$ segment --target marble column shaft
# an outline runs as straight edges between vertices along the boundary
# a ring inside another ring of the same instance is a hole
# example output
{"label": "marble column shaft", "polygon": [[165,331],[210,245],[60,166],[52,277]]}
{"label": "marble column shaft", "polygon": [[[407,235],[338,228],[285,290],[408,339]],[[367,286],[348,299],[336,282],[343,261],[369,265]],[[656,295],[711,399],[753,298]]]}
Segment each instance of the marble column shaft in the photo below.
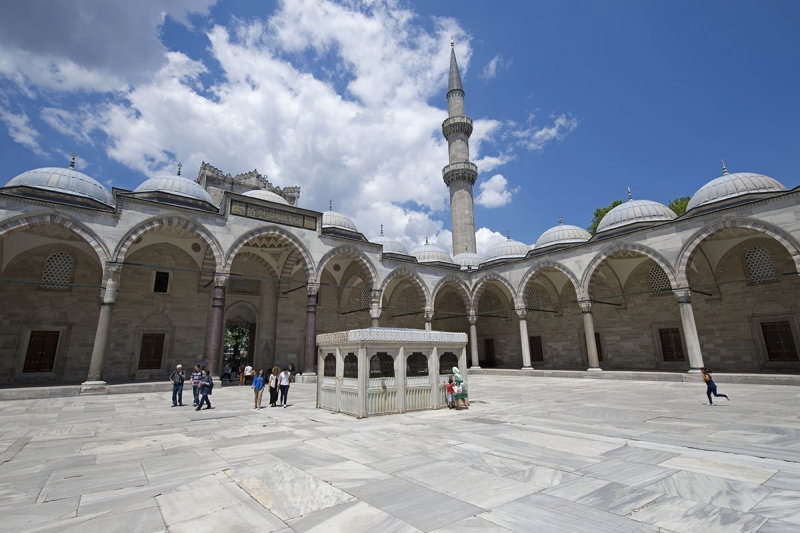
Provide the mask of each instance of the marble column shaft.
{"label": "marble column shaft", "polygon": [[593,321],[591,306],[591,302],[587,301],[581,301],[579,303],[582,312],[584,332],[589,366],[589,370],[599,370],[600,368]]}
{"label": "marble column shaft", "polygon": [[684,339],[687,349],[690,368],[689,372],[698,372],[704,365],[700,344],[691,303],[691,289],[680,289],[673,292],[678,300],[679,308]]}
{"label": "marble column shaft", "polygon": [[477,332],[477,320],[475,316],[469,316],[469,327],[471,359],[472,364],[471,365],[472,368],[480,368],[479,363],[479,359],[477,341],[478,343]]}
{"label": "marble column shaft", "polygon": [[519,319],[519,323],[522,359],[523,369],[532,369],[530,350],[527,325],[526,310],[524,309],[518,309],[517,312]]}
{"label": "marble column shaft", "polygon": [[206,351],[205,358],[207,362],[207,368],[209,375],[215,376],[219,376],[220,358],[222,347],[224,324],[224,313],[226,294],[226,285],[228,280],[227,276],[215,274],[214,287],[212,297],[212,304],[210,313],[209,328],[207,334]]}
{"label": "marble column shaft", "polygon": [[109,263],[105,267],[103,288],[101,290],[101,306],[87,377],[87,382],[102,382],[112,316],[115,303],[122,265],[115,263]]}
{"label": "marble column shaft", "polygon": [[303,371],[306,373],[315,373],[315,368],[314,364],[316,352],[316,310],[317,306],[319,285],[309,283],[308,288],[306,323],[304,358],[304,366]]}

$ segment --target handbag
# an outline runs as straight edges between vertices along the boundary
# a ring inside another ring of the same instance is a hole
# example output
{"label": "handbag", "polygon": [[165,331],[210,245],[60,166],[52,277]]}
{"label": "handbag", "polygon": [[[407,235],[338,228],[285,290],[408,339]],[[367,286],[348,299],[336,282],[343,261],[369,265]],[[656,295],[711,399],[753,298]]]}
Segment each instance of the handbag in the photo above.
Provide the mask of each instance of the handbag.
{"label": "handbag", "polygon": [[456,394],[461,394],[463,390],[461,385],[454,385],[453,390],[455,395]]}

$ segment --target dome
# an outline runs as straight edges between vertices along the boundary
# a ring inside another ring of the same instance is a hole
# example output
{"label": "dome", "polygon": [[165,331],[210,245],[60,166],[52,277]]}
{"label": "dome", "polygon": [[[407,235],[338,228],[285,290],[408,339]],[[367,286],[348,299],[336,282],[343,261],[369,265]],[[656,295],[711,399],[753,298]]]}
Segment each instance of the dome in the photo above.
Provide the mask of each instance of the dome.
{"label": "dome", "polygon": [[484,260],[484,258],[478,254],[474,253],[464,252],[459,254],[458,254],[453,257],[453,262],[459,265],[464,269],[477,268]]}
{"label": "dome", "polygon": [[440,248],[428,243],[426,239],[426,243],[423,246],[412,251],[411,254],[416,257],[418,262],[422,263],[435,262],[443,262],[452,263],[453,261],[449,254]]}
{"label": "dome", "polygon": [[25,186],[85,197],[109,205],[113,204],[112,196],[105,187],[92,178],[71,168],[61,168],[47,167],[27,171],[20,174],[8,182],[6,187]]}
{"label": "dome", "polygon": [[358,233],[357,228],[350,218],[340,213],[330,210],[323,213],[322,220],[322,229],[332,227],[342,229]]}
{"label": "dome", "polygon": [[540,235],[535,244],[535,248],[537,249],[558,244],[566,244],[586,242],[591,238],[591,234],[584,229],[573,225],[565,225],[561,223],[559,218],[559,225],[550,228]]}
{"label": "dome", "polygon": [[529,246],[519,241],[513,240],[508,236],[507,240],[489,250],[489,251],[486,255],[486,260],[494,260],[504,258],[512,258],[525,257],[531,249]]}
{"label": "dome", "polygon": [[773,178],[764,175],[747,172],[728,174],[727,170],[723,175],[707,183],[694,194],[687,205],[687,211],[697,207],[719,201],[753,193],[780,192],[787,190],[782,184]]}
{"label": "dome", "polygon": [[202,201],[213,204],[212,198],[204,188],[192,180],[178,176],[165,175],[148,179],[137,187],[133,192],[163,192],[175,195],[182,196]]}
{"label": "dome", "polygon": [[371,242],[382,245],[383,249],[383,253],[395,253],[404,255],[408,255],[407,251],[403,244],[398,241],[385,236],[384,237],[383,230],[383,226],[381,223],[381,230],[380,235]]}
{"label": "dome", "polygon": [[249,197],[281,204],[286,205],[290,205],[288,201],[276,193],[267,190],[259,189],[255,189],[243,193],[243,195]]}
{"label": "dome", "polygon": [[597,233],[637,223],[648,222],[657,222],[668,221],[676,218],[676,213],[666,206],[657,202],[646,200],[631,200],[615,207],[605,215],[598,225]]}

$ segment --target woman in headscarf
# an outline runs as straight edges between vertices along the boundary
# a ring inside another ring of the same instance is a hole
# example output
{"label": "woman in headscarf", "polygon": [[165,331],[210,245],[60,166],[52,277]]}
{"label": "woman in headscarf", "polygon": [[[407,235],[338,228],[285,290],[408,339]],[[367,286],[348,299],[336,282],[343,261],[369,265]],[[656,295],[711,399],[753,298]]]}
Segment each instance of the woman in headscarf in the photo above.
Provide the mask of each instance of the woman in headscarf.
{"label": "woman in headscarf", "polygon": [[466,383],[463,378],[458,367],[453,367],[452,369],[455,383],[456,387],[456,391],[454,396],[456,408],[458,408],[458,404],[459,400],[462,400],[466,409],[469,409],[468,395]]}

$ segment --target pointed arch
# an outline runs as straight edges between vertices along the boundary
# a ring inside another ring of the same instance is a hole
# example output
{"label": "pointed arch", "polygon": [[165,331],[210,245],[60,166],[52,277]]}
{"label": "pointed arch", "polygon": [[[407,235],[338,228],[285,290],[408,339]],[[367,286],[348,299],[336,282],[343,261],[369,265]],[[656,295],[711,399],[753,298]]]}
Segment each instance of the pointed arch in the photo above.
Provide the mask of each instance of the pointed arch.
{"label": "pointed arch", "polygon": [[560,272],[566,276],[572,285],[579,299],[581,287],[580,282],[575,274],[567,267],[557,261],[547,260],[535,262],[528,270],[521,281],[516,292],[518,301],[514,303],[517,308],[524,308],[526,303],[522,300],[524,296],[526,287],[533,277],[547,268],[551,268]]}
{"label": "pointed arch", "polygon": [[195,234],[204,240],[214,255],[216,270],[222,265],[222,258],[221,247],[219,243],[205,227],[185,217],[174,215],[154,217],[144,221],[131,228],[120,240],[116,247],[114,254],[114,261],[122,263],[129,249],[140,236],[149,231],[164,226],[179,226]]}
{"label": "pointed arch", "polygon": [[461,279],[454,275],[450,274],[440,279],[435,286],[432,292],[432,297],[431,302],[432,308],[435,307],[436,298],[438,295],[440,290],[444,289],[446,285],[455,285],[458,289],[457,291],[461,296],[464,302],[465,308],[468,312],[471,308],[471,298],[469,289],[466,283]]}
{"label": "pointed arch", "polygon": [[34,227],[52,225],[56,225],[64,228],[79,236],[95,251],[97,259],[102,267],[111,257],[108,249],[104,242],[91,230],[79,222],[64,215],[51,213],[35,215],[27,214],[10,218],[0,223],[0,240],[6,235],[15,231],[22,231]]}
{"label": "pointed arch", "polygon": [[633,252],[643,255],[651,259],[663,269],[669,280],[672,289],[677,289],[679,286],[673,269],[669,261],[658,252],[651,248],[646,246],[634,243],[621,243],[606,247],[599,252],[592,260],[587,267],[583,274],[580,285],[583,297],[587,298],[591,295],[589,289],[592,281],[600,265],[617,253],[626,251]]}
{"label": "pointed arch", "polygon": [[343,245],[329,250],[319,261],[317,265],[317,277],[316,282],[319,282],[322,273],[327,263],[334,257],[338,255],[347,255],[351,256],[360,264],[364,267],[371,279],[368,281],[367,286],[373,287],[377,284],[378,276],[377,271],[375,267],[363,251],[352,246]]}
{"label": "pointed arch", "polygon": [[316,279],[314,262],[309,252],[300,240],[293,235],[278,227],[272,226],[267,226],[252,230],[239,237],[229,249],[225,256],[223,271],[229,272],[233,260],[238,252],[247,242],[258,237],[267,236],[276,236],[286,240],[302,258],[307,279]]}
{"label": "pointed arch", "polygon": [[688,286],[688,267],[692,256],[698,247],[703,241],[717,233],[726,229],[733,228],[749,229],[766,235],[776,240],[786,249],[793,261],[796,271],[800,273],[800,243],[790,234],[781,228],[769,223],[756,219],[736,217],[738,218],[727,218],[707,225],[695,232],[684,245],[678,255],[676,266],[677,279],[681,286]]}
{"label": "pointed arch", "polygon": [[386,293],[386,289],[391,281],[398,277],[408,277],[411,281],[417,285],[422,292],[425,299],[425,311],[430,310],[432,305],[431,298],[431,294],[428,288],[420,276],[416,272],[411,270],[406,267],[398,267],[392,271],[386,276],[381,284],[381,306],[386,305],[383,303]]}
{"label": "pointed arch", "polygon": [[476,309],[482,295],[488,285],[494,281],[503,288],[507,290],[506,296],[510,305],[516,307],[517,297],[515,289],[509,281],[504,277],[496,273],[490,273],[481,277],[477,282],[473,289],[473,294],[472,299],[473,305],[472,309]]}

